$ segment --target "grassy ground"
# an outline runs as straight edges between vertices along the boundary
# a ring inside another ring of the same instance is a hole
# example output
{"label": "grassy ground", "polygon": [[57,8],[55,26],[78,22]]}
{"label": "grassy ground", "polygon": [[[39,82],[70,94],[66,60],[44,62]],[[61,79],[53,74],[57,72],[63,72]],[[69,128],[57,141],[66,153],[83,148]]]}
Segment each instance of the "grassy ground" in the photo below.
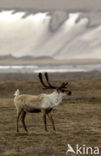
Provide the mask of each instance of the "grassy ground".
{"label": "grassy ground", "polygon": [[[72,77],[67,79],[71,82],[72,93],[73,93],[71,97],[67,97],[62,104],[54,109],[53,114],[57,131],[53,133],[52,127],[50,122],[48,122],[48,126],[49,132],[45,132],[43,126],[42,115],[41,113],[37,114],[27,114],[26,120],[26,124],[28,128],[30,133],[27,135],[24,131],[20,122],[20,132],[18,135],[16,132],[16,111],[15,107],[13,103],[13,96],[14,92],[18,87],[22,93],[34,94],[38,94],[43,92],[49,92],[51,91],[46,91],[42,89],[40,84],[37,79],[33,80],[10,80],[0,81],[0,156],[4,155],[5,156],[50,156],[66,156],[67,144],[71,144],[74,148],[76,144],[90,146],[92,147],[97,146],[101,149],[101,77],[96,78],[94,77],[85,77],[87,78],[79,77]],[[63,78],[55,82],[58,84],[67,78]],[[68,156],[72,156],[73,154],[68,153]]]}

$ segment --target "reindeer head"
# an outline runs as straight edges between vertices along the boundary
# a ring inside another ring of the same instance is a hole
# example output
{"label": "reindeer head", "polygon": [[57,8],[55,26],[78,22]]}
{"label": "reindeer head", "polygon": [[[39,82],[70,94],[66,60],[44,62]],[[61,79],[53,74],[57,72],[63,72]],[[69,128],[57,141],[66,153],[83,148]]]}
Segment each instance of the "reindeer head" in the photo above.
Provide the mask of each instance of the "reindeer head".
{"label": "reindeer head", "polygon": [[67,89],[68,85],[68,82],[64,82],[59,86],[55,86],[51,84],[48,77],[48,73],[44,73],[47,83],[46,85],[43,80],[42,73],[39,73],[39,78],[42,85],[43,85],[44,89],[56,89],[58,93],[63,93],[65,95],[71,95],[71,91]]}

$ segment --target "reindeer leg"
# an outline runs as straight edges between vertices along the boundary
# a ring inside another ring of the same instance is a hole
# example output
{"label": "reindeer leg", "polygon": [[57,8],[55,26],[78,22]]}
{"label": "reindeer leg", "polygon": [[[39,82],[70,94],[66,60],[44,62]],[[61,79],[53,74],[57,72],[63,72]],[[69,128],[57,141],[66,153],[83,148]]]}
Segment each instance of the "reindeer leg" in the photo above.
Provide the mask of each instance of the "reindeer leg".
{"label": "reindeer leg", "polygon": [[21,114],[22,110],[18,111],[17,115],[18,113],[17,118],[17,132],[19,132],[19,125],[18,127],[19,118]]}
{"label": "reindeer leg", "polygon": [[44,114],[43,117],[44,121],[45,131],[49,131],[47,129],[47,125],[46,114]]}
{"label": "reindeer leg", "polygon": [[28,132],[28,131],[25,124],[25,120],[26,112],[24,110],[21,115],[21,120],[23,127],[26,132]]}
{"label": "reindeer leg", "polygon": [[46,111],[44,109],[43,114],[43,119],[44,123],[45,131],[49,131],[47,129],[47,122],[46,115]]}
{"label": "reindeer leg", "polygon": [[56,130],[53,118],[52,117],[51,113],[47,113],[47,115],[51,122],[53,127],[53,130],[56,131]]}

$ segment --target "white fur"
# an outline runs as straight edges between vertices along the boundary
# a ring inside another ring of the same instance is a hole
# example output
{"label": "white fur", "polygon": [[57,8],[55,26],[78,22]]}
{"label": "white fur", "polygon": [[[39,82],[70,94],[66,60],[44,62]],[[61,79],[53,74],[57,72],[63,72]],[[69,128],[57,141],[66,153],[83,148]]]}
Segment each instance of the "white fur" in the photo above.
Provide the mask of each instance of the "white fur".
{"label": "white fur", "polygon": [[59,105],[62,101],[65,94],[63,93],[59,93],[56,91],[54,91],[54,92],[50,94],[46,94],[42,104],[42,108],[52,108]]}

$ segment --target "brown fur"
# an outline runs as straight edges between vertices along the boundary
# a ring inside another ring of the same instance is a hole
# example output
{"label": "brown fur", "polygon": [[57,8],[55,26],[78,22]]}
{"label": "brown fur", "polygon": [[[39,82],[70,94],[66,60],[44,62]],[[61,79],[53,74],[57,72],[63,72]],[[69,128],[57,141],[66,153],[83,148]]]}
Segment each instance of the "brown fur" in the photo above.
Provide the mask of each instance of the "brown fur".
{"label": "brown fur", "polygon": [[22,95],[16,96],[14,102],[15,100],[15,104],[17,109],[17,132],[19,132],[19,125],[18,127],[19,118],[21,118],[21,120],[23,127],[26,132],[28,132],[27,128],[25,124],[25,120],[26,114],[27,112],[34,113],[39,113],[41,112],[42,114],[44,123],[45,131],[47,131],[47,121],[46,116],[48,116],[48,117],[52,123],[53,127],[53,130],[55,130],[54,120],[53,119],[51,114],[50,113],[52,110],[52,108],[48,108],[46,109],[40,108],[40,104],[42,103],[44,96],[44,94],[38,95],[39,96],[35,96],[23,94]]}
{"label": "brown fur", "polygon": [[17,98],[16,96],[17,101],[22,102],[27,102],[27,101],[31,103],[35,103],[40,104],[42,101],[44,97],[44,94],[43,94],[36,96],[23,94],[21,96],[20,94]]}

